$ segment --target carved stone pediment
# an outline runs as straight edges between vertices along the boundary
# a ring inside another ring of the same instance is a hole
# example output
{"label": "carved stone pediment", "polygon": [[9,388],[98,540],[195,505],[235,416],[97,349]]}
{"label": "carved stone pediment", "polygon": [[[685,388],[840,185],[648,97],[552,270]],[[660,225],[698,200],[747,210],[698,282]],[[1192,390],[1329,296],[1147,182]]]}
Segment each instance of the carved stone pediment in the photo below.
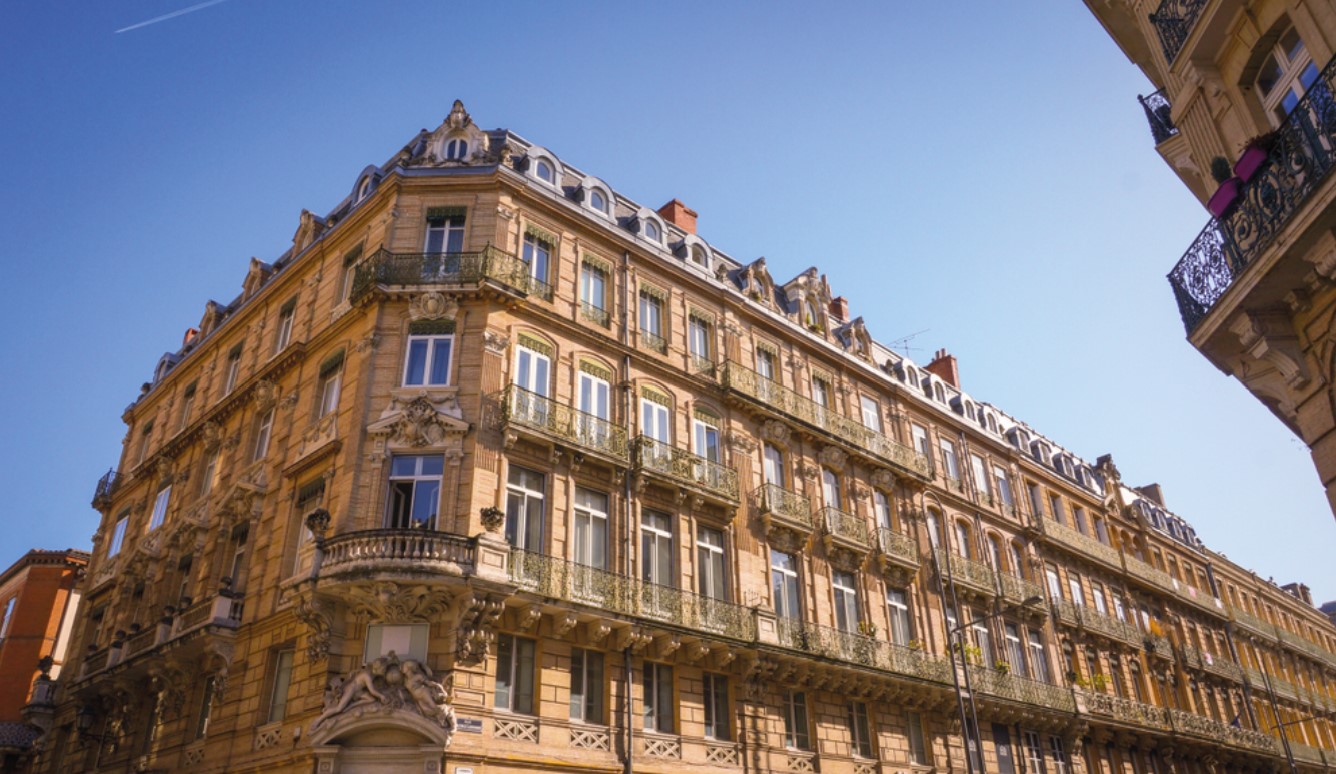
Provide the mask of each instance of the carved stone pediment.
{"label": "carved stone pediment", "polygon": [[417,448],[447,444],[458,445],[472,426],[464,420],[454,394],[437,397],[423,392],[412,398],[395,397],[378,420],[366,429],[370,436],[381,436],[386,447]]}
{"label": "carved stone pediment", "polygon": [[[491,153],[490,138],[476,125],[460,100],[455,100],[450,112],[439,126],[428,135],[419,155],[413,159],[413,164],[421,166],[458,166],[496,161],[496,157]],[[462,141],[464,150],[460,151]]]}
{"label": "carved stone pediment", "polygon": [[436,291],[431,291],[414,296],[410,302],[409,313],[410,319],[415,321],[424,320],[455,320],[459,309],[459,304],[457,300]]}
{"label": "carved stone pediment", "polygon": [[331,678],[325,692],[324,711],[308,728],[316,740],[327,741],[320,733],[326,724],[337,725],[342,716],[352,715],[358,717],[368,713],[418,716],[444,732],[444,745],[448,745],[456,727],[455,714],[449,702],[446,690],[427,665],[412,659],[402,659],[393,650],[345,676]]}

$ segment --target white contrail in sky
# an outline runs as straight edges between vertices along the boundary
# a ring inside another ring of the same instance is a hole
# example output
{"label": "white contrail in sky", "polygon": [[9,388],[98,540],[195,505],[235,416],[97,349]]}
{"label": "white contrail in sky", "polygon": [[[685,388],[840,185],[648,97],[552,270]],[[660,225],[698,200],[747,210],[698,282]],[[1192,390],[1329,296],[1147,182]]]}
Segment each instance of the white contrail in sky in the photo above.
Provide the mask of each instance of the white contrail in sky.
{"label": "white contrail in sky", "polygon": [[206,0],[208,1],[169,13],[135,24],[116,30],[114,34],[117,34],[137,29],[197,11],[227,1],[225,0]]}

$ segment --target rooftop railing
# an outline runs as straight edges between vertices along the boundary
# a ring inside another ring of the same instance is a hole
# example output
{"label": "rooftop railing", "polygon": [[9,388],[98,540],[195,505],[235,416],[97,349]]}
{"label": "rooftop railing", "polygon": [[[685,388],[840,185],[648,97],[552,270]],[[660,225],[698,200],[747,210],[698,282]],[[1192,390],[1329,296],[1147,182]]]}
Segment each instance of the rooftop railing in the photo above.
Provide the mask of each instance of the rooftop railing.
{"label": "rooftop railing", "polygon": [[[1222,217],[1208,223],[1168,276],[1187,332],[1190,336],[1241,273],[1261,255],[1326,177],[1336,160],[1336,100],[1331,92],[1336,75],[1336,59],[1332,59],[1271,137],[1266,160],[1240,187],[1235,206]],[[1165,4],[1201,6],[1201,0],[1165,0]]]}

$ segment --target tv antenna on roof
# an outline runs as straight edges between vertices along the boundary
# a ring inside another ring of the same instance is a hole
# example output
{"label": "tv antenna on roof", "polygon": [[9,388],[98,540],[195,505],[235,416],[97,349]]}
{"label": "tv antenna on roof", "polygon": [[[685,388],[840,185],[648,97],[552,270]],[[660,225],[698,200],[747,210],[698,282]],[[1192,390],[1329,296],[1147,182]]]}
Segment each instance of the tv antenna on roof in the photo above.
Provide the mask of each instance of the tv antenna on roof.
{"label": "tv antenna on roof", "polygon": [[907,354],[913,350],[921,349],[921,348],[909,346],[909,342],[918,336],[931,330],[929,329],[924,329],[903,337],[896,339],[891,342],[891,348],[895,350],[901,351]]}

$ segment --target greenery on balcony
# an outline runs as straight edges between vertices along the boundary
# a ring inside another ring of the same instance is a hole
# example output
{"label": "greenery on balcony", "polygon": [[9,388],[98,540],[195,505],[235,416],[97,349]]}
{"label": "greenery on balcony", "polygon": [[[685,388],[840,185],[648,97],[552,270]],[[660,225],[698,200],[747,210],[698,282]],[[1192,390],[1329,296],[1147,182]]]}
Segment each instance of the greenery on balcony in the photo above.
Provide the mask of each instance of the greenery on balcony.
{"label": "greenery on balcony", "polygon": [[750,398],[766,410],[797,421],[843,443],[857,454],[890,464],[925,481],[930,475],[930,466],[925,456],[839,413],[781,385],[730,359],[721,366],[721,380],[725,388]]}
{"label": "greenery on balcony", "polygon": [[540,395],[512,384],[507,390],[505,400],[505,420],[509,423],[540,432],[555,441],[608,457],[625,464],[629,461],[628,435],[626,429],[601,418],[559,403],[548,397]]}
{"label": "greenery on balcony", "polygon": [[701,491],[732,503],[740,501],[737,472],[720,463],[675,447],[642,434],[636,441],[635,466],[642,471],[647,471],[687,485]]}
{"label": "greenery on balcony", "polygon": [[984,667],[969,666],[969,675],[972,688],[980,693],[1027,704],[1042,706],[1060,712],[1075,713],[1075,700],[1071,689],[1065,687],[1033,680],[1010,673]]}

